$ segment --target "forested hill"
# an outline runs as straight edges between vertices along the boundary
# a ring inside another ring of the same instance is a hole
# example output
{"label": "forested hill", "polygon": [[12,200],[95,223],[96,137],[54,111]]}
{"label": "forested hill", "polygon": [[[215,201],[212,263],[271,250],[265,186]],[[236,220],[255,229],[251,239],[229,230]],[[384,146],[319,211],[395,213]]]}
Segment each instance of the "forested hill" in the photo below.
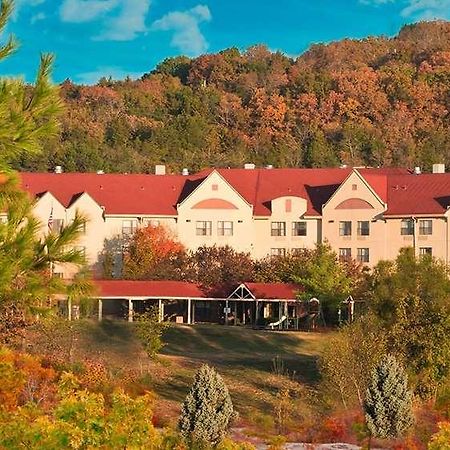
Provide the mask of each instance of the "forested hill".
{"label": "forested hill", "polygon": [[297,59],[271,52],[265,46],[255,46],[242,53],[234,48],[192,59],[181,57],[165,60],[153,71],[137,81],[120,81],[102,80],[95,86],[79,86],[68,81],[62,84],[61,93],[67,106],[59,141],[46,143],[44,157],[15,162],[18,169],[45,170],[61,164],[66,171],[94,171],[100,169],[110,172],[151,172],[155,163],[166,163],[174,172],[184,167],[194,170],[207,166],[240,166],[246,162],[284,166],[384,165],[421,166],[426,169],[436,162],[450,163],[450,22],[439,21],[406,26],[395,38],[370,38],[363,40],[345,40],[327,45],[315,45]]}

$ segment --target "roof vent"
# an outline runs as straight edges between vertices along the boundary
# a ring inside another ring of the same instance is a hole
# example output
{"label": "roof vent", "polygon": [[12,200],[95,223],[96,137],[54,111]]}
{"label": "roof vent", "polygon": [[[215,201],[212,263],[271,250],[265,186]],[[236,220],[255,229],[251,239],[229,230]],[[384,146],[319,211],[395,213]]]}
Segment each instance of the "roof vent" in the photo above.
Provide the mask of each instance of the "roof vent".
{"label": "roof vent", "polygon": [[269,169],[273,169],[273,165],[271,164],[268,165],[267,164],[265,168],[271,170]]}
{"label": "roof vent", "polygon": [[183,176],[187,176],[189,175],[189,171],[188,168],[183,168],[182,170],[182,174]]}
{"label": "roof vent", "polygon": [[155,175],[166,175],[166,166],[163,164],[157,164],[159,165],[155,165]]}
{"label": "roof vent", "polygon": [[255,167],[256,167],[254,163],[248,163],[244,164],[244,169],[251,170],[255,169]]}
{"label": "roof vent", "polygon": [[421,173],[421,168],[417,166],[415,167],[414,168],[414,174],[416,175],[420,175]]}
{"label": "roof vent", "polygon": [[58,165],[56,167],[55,165],[54,172],[55,174],[59,174],[63,173],[63,170],[62,166]]}
{"label": "roof vent", "polygon": [[99,175],[103,175],[104,173],[104,171],[102,170],[97,170],[96,174],[97,173]]}
{"label": "roof vent", "polygon": [[445,173],[445,164],[433,164],[432,171],[435,174],[441,173]]}

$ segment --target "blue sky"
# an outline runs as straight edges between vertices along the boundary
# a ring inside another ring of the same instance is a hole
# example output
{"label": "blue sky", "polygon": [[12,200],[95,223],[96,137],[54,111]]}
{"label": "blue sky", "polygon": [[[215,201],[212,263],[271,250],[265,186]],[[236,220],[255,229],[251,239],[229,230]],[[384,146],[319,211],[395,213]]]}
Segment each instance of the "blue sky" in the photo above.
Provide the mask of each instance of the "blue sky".
{"label": "blue sky", "polygon": [[167,57],[182,54],[193,56],[234,46],[244,49],[251,45],[263,43],[273,50],[280,50],[292,56],[300,54],[312,43],[327,42],[344,38],[361,38],[371,35],[395,35],[403,24],[419,20],[450,19],[450,0],[279,0],[275,2],[270,0],[17,0],[17,10],[6,31],[15,33],[21,42],[19,53],[0,64],[0,75],[22,75],[28,80],[33,80],[40,52],[53,52],[57,58],[53,78],[58,82],[68,78],[76,82],[94,84],[102,75],[120,79],[126,76],[139,77]]}

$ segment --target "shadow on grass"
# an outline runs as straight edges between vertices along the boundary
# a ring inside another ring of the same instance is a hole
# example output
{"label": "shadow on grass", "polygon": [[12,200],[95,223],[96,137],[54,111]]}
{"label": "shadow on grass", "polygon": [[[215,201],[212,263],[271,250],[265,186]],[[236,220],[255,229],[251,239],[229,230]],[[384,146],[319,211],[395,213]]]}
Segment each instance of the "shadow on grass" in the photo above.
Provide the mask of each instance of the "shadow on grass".
{"label": "shadow on grass", "polygon": [[274,358],[278,357],[282,359],[285,368],[291,373],[295,372],[298,379],[309,384],[315,384],[319,378],[317,363],[318,356],[315,342],[303,339],[298,334],[290,333],[280,333],[254,330],[243,328],[200,325],[193,327],[171,327],[164,336],[165,346],[162,353],[171,356],[181,356],[189,359],[199,366],[204,363],[227,369],[233,368],[237,371],[239,367],[252,369],[268,373],[272,372]]}

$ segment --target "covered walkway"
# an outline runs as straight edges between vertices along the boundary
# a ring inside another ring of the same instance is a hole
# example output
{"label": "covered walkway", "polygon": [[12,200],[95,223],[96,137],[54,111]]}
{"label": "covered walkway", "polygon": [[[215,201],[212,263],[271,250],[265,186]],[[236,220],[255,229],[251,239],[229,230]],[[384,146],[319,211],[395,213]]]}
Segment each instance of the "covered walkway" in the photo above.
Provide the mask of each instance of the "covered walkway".
{"label": "covered walkway", "polygon": [[243,283],[231,287],[207,290],[196,284],[182,281],[141,281],[119,280],[95,280],[98,304],[97,315],[99,321],[104,317],[122,318],[132,322],[135,313],[141,313],[151,307],[157,307],[160,321],[173,321],[179,323],[193,324],[197,322],[205,322],[220,323],[227,325],[250,325],[256,327],[264,327],[275,324],[276,329],[299,329],[299,319],[304,316],[302,302],[297,299],[297,294],[301,288],[297,285],[281,283]]}

